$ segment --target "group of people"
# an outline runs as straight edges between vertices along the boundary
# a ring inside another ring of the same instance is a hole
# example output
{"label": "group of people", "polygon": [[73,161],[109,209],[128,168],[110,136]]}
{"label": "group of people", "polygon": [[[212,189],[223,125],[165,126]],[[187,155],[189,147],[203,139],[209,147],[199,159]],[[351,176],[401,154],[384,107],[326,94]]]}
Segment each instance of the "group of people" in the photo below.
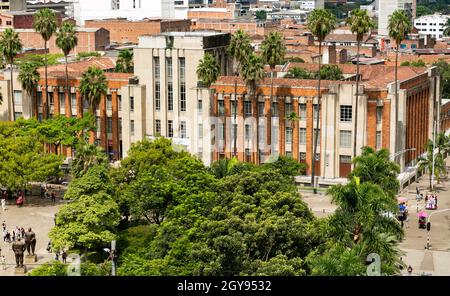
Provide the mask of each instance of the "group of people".
{"label": "group of people", "polygon": [[17,227],[11,231],[7,230],[5,221],[4,220],[2,224],[3,230],[3,241],[9,243],[13,242],[17,240],[22,239],[25,237],[25,229],[22,227],[15,226]]}
{"label": "group of people", "polygon": [[[12,194],[12,196],[18,206],[22,206],[24,202],[25,194],[22,190],[17,190],[19,191],[14,191]],[[6,202],[8,198],[8,191],[5,189],[3,189],[1,195],[1,206],[4,212],[6,209]]]}
{"label": "group of people", "polygon": [[398,219],[401,223],[402,229],[406,223],[406,228],[408,227],[407,222],[409,221],[408,216],[408,207],[406,203],[405,202],[401,202],[403,203],[399,204],[399,214]]}
{"label": "group of people", "polygon": [[54,191],[47,185],[46,184],[42,184],[41,187],[41,192],[40,197],[43,199],[51,199],[51,200],[54,204],[56,201],[56,195]]}
{"label": "group of people", "polygon": [[426,196],[425,201],[426,209],[430,209],[433,210],[437,209],[437,195],[435,193],[431,193]]}

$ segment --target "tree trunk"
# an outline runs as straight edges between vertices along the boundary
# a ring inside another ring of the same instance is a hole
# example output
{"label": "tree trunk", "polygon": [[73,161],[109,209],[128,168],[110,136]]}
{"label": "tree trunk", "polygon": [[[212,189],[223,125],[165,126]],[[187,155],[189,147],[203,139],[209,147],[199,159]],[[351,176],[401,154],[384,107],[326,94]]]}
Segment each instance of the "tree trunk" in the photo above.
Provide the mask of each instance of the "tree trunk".
{"label": "tree trunk", "polygon": [[95,105],[91,105],[91,111],[93,115],[95,121],[95,125],[96,127],[95,131],[93,130],[90,131],[89,143],[91,144],[95,144],[96,134],[98,126],[97,125],[96,109]]}
{"label": "tree trunk", "polygon": [[[398,116],[398,109],[399,105],[398,92],[398,55],[400,42],[397,42],[397,46],[395,60],[395,72],[394,70],[395,76],[394,78],[395,82],[395,140],[395,149],[394,153],[397,153],[399,150],[399,141],[398,134],[399,136]],[[395,162],[397,162],[398,155],[394,159]]]}
{"label": "tree trunk", "polygon": [[11,86],[10,93],[12,104],[12,121],[14,121],[16,120],[15,115],[15,109],[14,98],[13,81],[13,61],[11,61],[10,66],[10,88]]}
{"label": "tree trunk", "polygon": [[354,132],[353,149],[353,157],[356,157],[357,151],[357,127],[358,121],[357,123],[358,115],[358,111],[359,91],[359,83],[360,67],[359,63],[360,59],[359,57],[360,51],[360,42],[358,39],[357,46],[357,53],[356,80],[356,93],[355,104],[354,129],[353,134]]}
{"label": "tree trunk", "polygon": [[48,69],[47,50],[47,40],[44,40],[44,47],[45,53],[44,57],[45,75],[45,96],[46,96],[45,100],[43,113],[45,114],[45,118],[48,118],[49,116],[49,108],[48,103],[49,105],[48,94]]}
{"label": "tree trunk", "polygon": [[[322,51],[321,40],[319,40],[319,63],[318,80],[317,95],[318,99],[317,106],[316,130],[315,133],[314,144],[312,148],[313,152],[311,158],[311,164],[312,168],[311,173],[311,185],[313,189],[313,193],[316,194],[317,190],[315,186],[315,157],[317,150],[318,139],[319,133],[319,123],[321,100],[321,78],[320,74],[322,58]],[[312,129],[314,135],[314,125],[313,123]]]}
{"label": "tree trunk", "polygon": [[273,97],[274,77],[274,72],[272,68],[271,75],[271,82],[270,99],[270,103],[268,112],[267,117],[268,118],[267,123],[267,133],[266,131],[267,137],[267,141],[269,157],[271,154],[271,139],[272,119],[272,103]]}

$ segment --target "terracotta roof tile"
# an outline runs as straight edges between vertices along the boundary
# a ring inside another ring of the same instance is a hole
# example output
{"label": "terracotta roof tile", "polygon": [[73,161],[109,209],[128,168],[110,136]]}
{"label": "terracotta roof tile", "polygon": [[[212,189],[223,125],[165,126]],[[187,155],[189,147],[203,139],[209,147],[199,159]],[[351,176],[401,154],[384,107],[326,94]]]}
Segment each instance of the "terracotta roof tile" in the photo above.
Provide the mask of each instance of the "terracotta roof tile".
{"label": "terracotta roof tile", "polygon": [[[94,66],[98,67],[103,70],[110,70],[115,68],[115,63],[112,58],[106,57],[92,57],[85,60],[77,62],[69,63],[68,66],[69,77],[75,77],[82,76],[80,75],[90,67]],[[61,64],[57,65],[48,67],[48,72],[49,76],[55,76],[59,77],[61,72],[65,74],[65,64]],[[39,72],[43,75],[45,69],[40,67]]]}

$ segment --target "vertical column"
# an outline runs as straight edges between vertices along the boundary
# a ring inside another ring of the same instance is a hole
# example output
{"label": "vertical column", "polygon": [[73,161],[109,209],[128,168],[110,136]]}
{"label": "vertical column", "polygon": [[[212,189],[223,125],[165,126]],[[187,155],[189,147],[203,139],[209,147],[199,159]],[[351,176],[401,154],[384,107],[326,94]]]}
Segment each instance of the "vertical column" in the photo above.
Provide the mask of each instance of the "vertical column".
{"label": "vertical column", "polygon": [[213,132],[214,140],[213,157],[213,161],[218,161],[219,159],[219,149],[218,145],[219,141],[218,134],[219,128],[218,123],[219,125],[218,116],[218,94],[214,92],[211,109],[212,107],[211,113],[213,120],[215,128]]}
{"label": "vertical column", "polygon": [[382,125],[382,147],[388,150],[390,150],[390,136],[391,132],[390,127],[390,121],[391,105],[391,101],[386,99],[385,99],[383,104]]}
{"label": "vertical column", "polygon": [[65,116],[69,118],[72,116],[72,112],[71,107],[72,109],[71,102],[71,95],[68,89],[65,89],[64,93],[65,95]]}
{"label": "vertical column", "polygon": [[119,120],[118,105],[118,101],[117,90],[112,90],[112,143],[113,153],[114,151],[113,158],[115,160],[119,160]]}
{"label": "vertical column", "polygon": [[311,160],[312,155],[311,150],[313,146],[313,121],[314,117],[313,114],[313,99],[309,97],[306,101],[306,123],[307,121],[306,130],[306,158],[307,170],[307,174],[311,174],[312,165]]}
{"label": "vertical column", "polygon": [[224,98],[225,115],[224,122],[224,151],[227,158],[231,158],[232,156],[232,139],[228,136],[231,135],[232,124],[230,124],[230,127],[228,127],[228,123],[231,123],[231,107],[230,95],[225,95]]}
{"label": "vertical column", "polygon": [[258,96],[256,95],[251,98],[252,102],[252,115],[253,119],[252,124],[252,131],[253,129],[252,136],[252,162],[256,164],[259,164],[259,159],[258,155],[259,147],[259,138],[258,121],[259,123],[258,116]]}
{"label": "vertical column", "polygon": [[[293,136],[293,146],[292,155],[294,159],[298,161],[299,159],[299,122],[297,119],[294,123],[293,128],[293,132],[292,130]],[[295,112],[299,117],[299,107],[298,100],[297,98],[293,100],[293,112]]]}
{"label": "vertical column", "polygon": [[368,131],[367,136],[367,145],[375,149],[376,149],[376,128],[377,130],[376,118],[377,114],[376,113],[377,103],[375,102],[368,102],[367,111],[367,127]]}
{"label": "vertical column", "polygon": [[34,101],[34,105],[33,103],[34,111],[33,109],[34,114],[33,116],[37,119],[38,119],[39,109],[37,98],[37,89],[34,89],[32,92],[32,98]]}
{"label": "vertical column", "polygon": [[[413,96],[411,96],[407,95],[406,100],[406,126],[404,127],[405,133],[405,135],[401,135],[405,137],[406,137],[405,142],[405,149],[407,149],[411,147],[412,141],[412,120],[410,114],[411,110],[412,112],[414,108]],[[405,156],[405,164],[408,163],[410,153],[406,151]]]}
{"label": "vertical column", "polygon": [[59,90],[59,86],[55,86],[53,87],[54,105],[54,114],[55,116],[60,114],[60,105]]}
{"label": "vertical column", "polygon": [[244,100],[243,96],[238,96],[238,112],[237,117],[238,123],[237,134],[238,160],[243,161],[245,160],[245,138],[244,140],[245,135],[244,128],[245,130],[244,123]]}
{"label": "vertical column", "polygon": [[81,94],[79,89],[77,89],[76,92],[76,101],[77,107],[76,105],[77,114],[77,118],[82,118],[83,116],[83,103]]}
{"label": "vertical column", "polygon": [[107,138],[107,122],[106,103],[106,96],[102,94],[100,101],[100,133],[101,147],[107,152],[108,147]]}
{"label": "vertical column", "polygon": [[42,101],[43,111],[42,118],[45,119],[47,118],[48,110],[48,101],[47,88],[46,90],[44,85],[42,88]]}
{"label": "vertical column", "polygon": [[271,102],[270,97],[265,99],[265,106],[266,126],[266,146],[267,144],[265,151],[266,149],[266,154],[265,154],[267,157],[271,155],[271,131],[272,125],[271,106]]}
{"label": "vertical column", "polygon": [[279,117],[279,155],[285,155],[285,99],[284,97],[280,97],[278,101]]}

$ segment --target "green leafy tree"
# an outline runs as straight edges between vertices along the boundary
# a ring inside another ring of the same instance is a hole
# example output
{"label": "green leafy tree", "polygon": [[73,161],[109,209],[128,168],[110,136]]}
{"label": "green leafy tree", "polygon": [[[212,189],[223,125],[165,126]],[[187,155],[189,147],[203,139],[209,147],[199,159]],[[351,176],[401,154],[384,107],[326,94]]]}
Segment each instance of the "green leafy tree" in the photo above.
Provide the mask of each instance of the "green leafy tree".
{"label": "green leafy tree", "polygon": [[264,166],[274,169],[279,170],[280,173],[284,176],[289,177],[293,177],[299,175],[304,175],[306,172],[306,164],[297,162],[297,161],[292,158],[293,157],[280,156],[275,162],[269,163],[264,164]]}
{"label": "green leafy tree", "polygon": [[255,12],[255,16],[257,20],[264,21],[267,19],[267,12],[264,10],[259,10]]}
{"label": "green leafy tree", "polygon": [[450,65],[444,60],[442,59],[432,64],[434,65],[432,66],[436,66],[438,71],[441,76],[442,80],[442,97],[445,98],[450,98]]}
{"label": "green leafy tree", "polygon": [[[441,174],[446,174],[446,166],[444,156],[440,153],[436,153],[433,159],[433,141],[429,140],[426,145],[427,152],[425,157],[419,157],[418,161],[419,167],[420,172],[424,170],[429,174],[429,178],[430,190],[434,189],[433,188],[432,179],[433,173],[439,183]],[[434,165],[432,164],[434,160]],[[434,172],[433,170],[434,167]]]}
{"label": "green leafy tree", "polygon": [[48,104],[48,91],[47,93],[48,85],[48,75],[47,44],[51,37],[56,33],[57,29],[57,18],[55,13],[51,10],[47,8],[39,10],[34,16],[34,21],[33,25],[36,32],[40,33],[44,41],[45,56],[44,60],[45,72],[45,92],[46,96],[43,103],[43,112],[44,118],[47,118],[49,113]]}
{"label": "green leafy tree", "polygon": [[[320,78],[324,80],[340,80],[344,79],[343,73],[341,69],[336,65],[325,65],[321,67],[319,72],[320,74]],[[317,74],[314,76],[318,76]]]}
{"label": "green leafy tree", "polygon": [[198,79],[200,79],[205,87],[210,87],[212,83],[213,83],[217,80],[220,75],[220,67],[216,59],[213,55],[209,53],[205,53],[204,57],[200,61],[197,67],[196,72]]}
{"label": "green leafy tree", "polygon": [[444,30],[443,35],[448,37],[449,35],[450,37],[450,18],[448,19],[447,20],[447,21],[444,26]]}
{"label": "green leafy tree", "polygon": [[117,72],[128,73],[133,73],[134,66],[133,63],[133,52],[128,49],[124,49],[119,52],[118,59],[117,59],[115,71]]}
{"label": "green leafy tree", "polygon": [[289,69],[288,73],[285,76],[285,78],[306,79],[311,79],[313,78],[311,73],[306,70],[302,68],[296,67],[292,67],[294,68]]}
{"label": "green leafy tree", "polygon": [[64,55],[65,59],[65,79],[66,77],[65,85],[65,89],[67,93],[66,96],[66,108],[71,109],[71,101],[69,95],[69,88],[68,65],[68,56],[73,49],[77,46],[78,42],[78,38],[73,24],[69,22],[64,22],[60,28],[56,35],[56,44],[62,51]]}
{"label": "green leafy tree", "polygon": [[38,103],[35,95],[37,86],[40,79],[40,75],[35,64],[28,62],[20,65],[20,69],[19,72],[18,79],[21,83],[22,87],[31,98],[33,108],[34,117],[38,119]]}
{"label": "green leafy tree", "polygon": [[15,108],[13,90],[13,70],[14,60],[16,56],[22,49],[22,44],[20,40],[19,36],[17,32],[10,28],[6,28],[0,38],[0,54],[10,66],[10,97],[12,104],[11,103],[12,109],[12,114],[11,118],[15,121]]}
{"label": "green leafy tree", "polygon": [[[237,109],[237,79],[239,75],[243,70],[243,66],[252,53],[253,49],[252,49],[250,36],[244,31],[242,29],[238,29],[231,37],[230,43],[228,47],[228,52],[230,56],[233,60],[233,69],[235,77],[234,88],[235,99],[233,108],[234,120],[236,123]],[[233,147],[233,156],[237,158],[237,131],[235,128],[234,132]]]}
{"label": "green leafy tree", "polygon": [[90,168],[100,165],[104,165],[108,164],[108,159],[106,155],[101,148],[91,144],[85,143],[80,143],[79,145],[75,146],[76,150],[75,157],[72,163],[72,174],[78,178],[82,176],[87,173]]}
{"label": "green leafy tree", "polygon": [[429,15],[433,13],[433,11],[431,9],[424,5],[417,5],[416,11],[417,17],[420,17],[425,15]]}
{"label": "green leafy tree", "polygon": [[[327,35],[331,33],[336,27],[336,17],[329,11],[325,9],[315,9],[308,15],[307,22],[307,26],[311,33],[316,37],[319,44],[319,73],[321,72],[322,60],[322,43],[325,39]],[[311,152],[311,185],[316,193],[317,191],[314,180],[315,180],[315,156],[317,151],[319,132],[317,127],[315,131],[314,144]],[[316,108],[316,126],[319,127],[320,118],[321,98],[321,75],[318,75],[317,95],[318,97],[318,108]]]}
{"label": "green leafy tree", "polygon": [[[404,10],[396,10],[389,16],[388,23],[388,29],[389,37],[396,42],[395,68],[394,80],[395,84],[395,105],[397,109],[399,105],[398,100],[398,55],[401,43],[408,35],[411,31],[412,27],[410,18],[409,17]],[[396,126],[398,126],[398,114],[396,111],[395,118]],[[396,141],[395,153],[399,150],[398,145],[398,141]],[[395,134],[403,133],[397,128]]]}
{"label": "green leafy tree", "polygon": [[360,50],[361,42],[363,41],[364,35],[370,32],[370,30],[374,28],[374,23],[368,14],[368,11],[364,9],[356,9],[352,11],[346,21],[346,24],[350,26],[350,29],[353,34],[356,34],[357,46],[356,86],[355,110],[354,121],[354,129],[353,133],[354,137],[353,142],[353,157],[356,157],[357,136],[358,112],[359,87],[360,71]]}

